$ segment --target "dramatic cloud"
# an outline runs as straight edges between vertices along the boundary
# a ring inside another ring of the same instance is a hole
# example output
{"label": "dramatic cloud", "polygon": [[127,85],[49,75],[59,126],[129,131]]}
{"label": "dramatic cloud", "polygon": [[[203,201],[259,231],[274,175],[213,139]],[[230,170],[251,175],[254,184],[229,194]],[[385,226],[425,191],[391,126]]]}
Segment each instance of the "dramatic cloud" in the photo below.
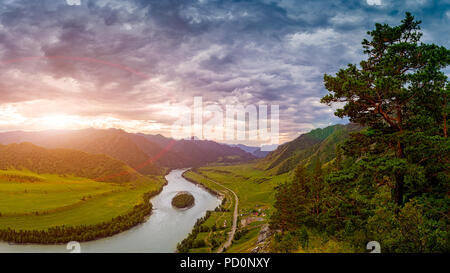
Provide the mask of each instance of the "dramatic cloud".
{"label": "dramatic cloud", "polygon": [[194,96],[202,96],[205,104],[280,104],[280,134],[283,142],[311,129],[345,121],[334,117],[332,109],[318,102],[326,92],[323,85],[323,73],[333,74],[348,63],[358,63],[364,57],[360,43],[375,22],[398,24],[407,10],[423,21],[424,41],[449,47],[450,1],[397,1],[387,0],[319,1],[271,0],[251,1],[187,0],[171,1],[43,0],[39,1],[5,0],[0,5],[0,131],[20,129],[35,130],[59,125],[64,119],[72,127],[118,127],[133,131],[168,134],[170,126],[183,112],[183,105],[192,106]]}

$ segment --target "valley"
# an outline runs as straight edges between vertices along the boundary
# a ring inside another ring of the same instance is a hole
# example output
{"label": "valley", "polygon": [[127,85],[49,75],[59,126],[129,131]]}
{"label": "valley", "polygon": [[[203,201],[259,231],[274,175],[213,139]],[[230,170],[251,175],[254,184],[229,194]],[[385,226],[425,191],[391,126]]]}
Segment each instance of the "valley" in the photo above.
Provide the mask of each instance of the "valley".
{"label": "valley", "polygon": [[[183,251],[196,252],[250,252],[255,248],[262,228],[267,227],[273,208],[277,186],[292,179],[292,173],[288,163],[294,158],[301,156],[306,160],[318,155],[332,160],[334,151],[331,147],[344,138],[348,131],[349,126],[336,125],[325,129],[318,129],[280,147],[265,158],[255,161],[249,152],[256,151],[253,147],[230,147],[212,142],[202,141],[180,141],[165,153],[160,154],[163,149],[160,145],[170,145],[172,140],[159,136],[151,136],[139,134],[129,134],[119,130],[90,130],[63,132],[35,132],[31,133],[17,132],[0,134],[0,142],[10,145],[0,145],[1,162],[0,179],[0,229],[7,229],[37,231],[62,226],[92,226],[107,222],[128,212],[135,206],[142,203],[144,194],[158,193],[166,182],[161,174],[171,166],[164,161],[183,153],[192,155],[192,166],[197,165],[196,157],[201,158],[200,154],[208,153],[212,166],[197,167],[184,173],[183,177],[192,182],[204,185],[207,190],[221,195],[224,199],[220,209],[209,213],[207,219],[199,225],[197,234],[190,236],[189,247]],[[130,167],[115,158],[128,162],[133,153],[157,170],[155,174],[149,174],[147,167],[140,169]],[[242,157],[243,163],[219,162],[231,154],[234,157]],[[235,229],[231,235],[235,206],[238,217]],[[61,146],[89,150],[95,154],[75,150],[56,148]],[[155,155],[159,153],[159,157],[154,162],[139,154]],[[35,144],[53,147],[48,149],[37,146]],[[30,141],[35,142],[16,144],[15,142]],[[111,157],[101,155],[102,151]],[[101,143],[93,148],[94,143]],[[201,149],[209,149],[207,153]]]}
{"label": "valley", "polygon": [[[342,215],[354,221],[360,217],[375,218],[376,214],[360,214],[361,207],[370,207],[374,201],[360,201],[361,193],[350,190],[357,174],[351,172],[363,164],[348,156],[343,156],[341,148],[350,138],[365,133],[366,129],[352,124],[331,126],[321,129],[316,129],[280,146],[263,158],[257,159],[243,150],[235,152],[237,148],[215,143],[195,140],[191,143],[182,140],[175,150],[167,150],[167,156],[175,156],[183,147],[187,147],[185,153],[193,155],[192,168],[173,170],[167,175],[170,166],[145,159],[158,169],[157,174],[148,174],[145,169],[134,168],[111,156],[61,148],[43,148],[30,143],[0,145],[0,235],[3,241],[47,244],[64,243],[72,240],[85,241],[89,251],[109,251],[103,247],[110,246],[118,251],[124,250],[116,245],[125,238],[142,241],[138,248],[126,242],[126,251],[154,251],[191,253],[308,252],[363,252],[366,238],[354,231],[347,234],[343,226]],[[194,193],[195,202],[193,206],[177,212],[170,203],[173,197],[180,192]],[[366,185],[365,189],[381,200],[389,200],[389,189],[387,185],[375,186]],[[166,144],[171,140],[159,136],[157,142],[141,142],[139,148]],[[210,153],[207,163],[200,164],[195,158],[200,158],[200,153]],[[158,241],[162,248],[149,245],[155,241],[154,234],[171,244],[165,245],[164,241]],[[240,158],[240,161],[222,161],[229,157]],[[143,236],[150,236],[152,239],[137,239]],[[168,231],[161,229],[158,225],[165,225]],[[0,134],[0,140],[6,141],[4,135]],[[370,221],[366,228],[373,228]],[[177,235],[170,236],[170,231]]]}
{"label": "valley", "polygon": [[166,181],[164,177],[170,169],[180,166],[200,165],[210,161],[244,160],[253,159],[253,156],[238,148],[209,141],[175,141],[162,137],[127,133],[120,130],[91,130],[78,131],[22,132],[0,133],[0,163],[0,239],[17,243],[41,243],[45,244],[64,243],[72,240],[81,241],[88,241],[110,236],[124,231],[144,222],[152,212],[152,205],[148,200],[162,191]]}

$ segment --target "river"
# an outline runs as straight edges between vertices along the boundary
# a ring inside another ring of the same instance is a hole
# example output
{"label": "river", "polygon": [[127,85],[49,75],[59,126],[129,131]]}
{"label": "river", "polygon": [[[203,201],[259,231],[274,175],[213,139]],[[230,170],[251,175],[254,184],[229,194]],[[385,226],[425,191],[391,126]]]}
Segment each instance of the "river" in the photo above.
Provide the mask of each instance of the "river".
{"label": "river", "polygon": [[[205,215],[207,210],[213,210],[220,205],[221,200],[200,187],[192,183],[185,180],[181,175],[185,170],[172,170],[166,177],[168,183],[163,189],[161,193],[151,199],[153,206],[153,211],[148,221],[140,225],[129,230],[111,237],[84,243],[81,243],[81,252],[86,253],[93,253],[97,252],[106,253],[122,252],[131,253],[170,253],[175,252],[177,243],[183,240],[191,231],[197,219]],[[11,252],[42,253],[70,252],[66,249],[66,245],[13,245],[6,243],[0,242],[0,253]],[[171,201],[178,191],[189,191],[195,198],[195,205],[187,210],[181,210],[172,208]]]}

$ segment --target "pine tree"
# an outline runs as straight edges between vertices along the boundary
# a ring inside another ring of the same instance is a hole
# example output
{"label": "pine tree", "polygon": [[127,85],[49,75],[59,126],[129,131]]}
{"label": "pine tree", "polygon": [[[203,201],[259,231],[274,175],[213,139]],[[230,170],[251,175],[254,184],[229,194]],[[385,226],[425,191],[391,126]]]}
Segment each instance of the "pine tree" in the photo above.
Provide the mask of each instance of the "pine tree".
{"label": "pine tree", "polygon": [[345,106],[334,113],[339,117],[349,117],[352,122],[367,126],[371,129],[370,134],[360,136],[362,143],[352,152],[362,155],[375,145],[380,150],[392,152],[392,158],[385,162],[390,168],[395,181],[393,196],[396,203],[400,206],[404,201],[405,175],[408,171],[408,153],[409,145],[413,145],[411,139],[417,131],[427,132],[434,135],[438,135],[436,130],[441,128],[439,135],[446,137],[448,103],[446,99],[448,92],[448,79],[441,70],[450,64],[450,51],[444,47],[421,43],[420,21],[416,21],[410,13],[406,13],[406,17],[400,25],[392,27],[386,24],[375,24],[375,30],[368,32],[372,40],[364,39],[362,43],[364,50],[368,58],[360,63],[360,67],[350,63],[346,69],[342,69],[334,76],[324,75],[325,86],[331,93],[322,98],[322,103],[346,102]]}

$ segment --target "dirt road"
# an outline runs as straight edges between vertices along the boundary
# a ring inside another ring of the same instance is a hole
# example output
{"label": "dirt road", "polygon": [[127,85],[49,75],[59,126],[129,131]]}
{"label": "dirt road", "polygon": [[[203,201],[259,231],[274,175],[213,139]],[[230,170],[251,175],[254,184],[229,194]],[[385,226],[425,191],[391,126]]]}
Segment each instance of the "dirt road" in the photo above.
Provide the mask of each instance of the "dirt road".
{"label": "dirt road", "polygon": [[221,253],[225,250],[224,249],[229,247],[232,243],[235,233],[236,233],[238,216],[238,210],[239,200],[235,192],[230,189],[226,187],[220,183],[206,177],[204,177],[208,180],[222,187],[227,190],[233,194],[235,199],[235,203],[233,217],[233,222],[231,231],[229,232],[229,236],[227,240],[223,245],[219,247],[217,253]]}

